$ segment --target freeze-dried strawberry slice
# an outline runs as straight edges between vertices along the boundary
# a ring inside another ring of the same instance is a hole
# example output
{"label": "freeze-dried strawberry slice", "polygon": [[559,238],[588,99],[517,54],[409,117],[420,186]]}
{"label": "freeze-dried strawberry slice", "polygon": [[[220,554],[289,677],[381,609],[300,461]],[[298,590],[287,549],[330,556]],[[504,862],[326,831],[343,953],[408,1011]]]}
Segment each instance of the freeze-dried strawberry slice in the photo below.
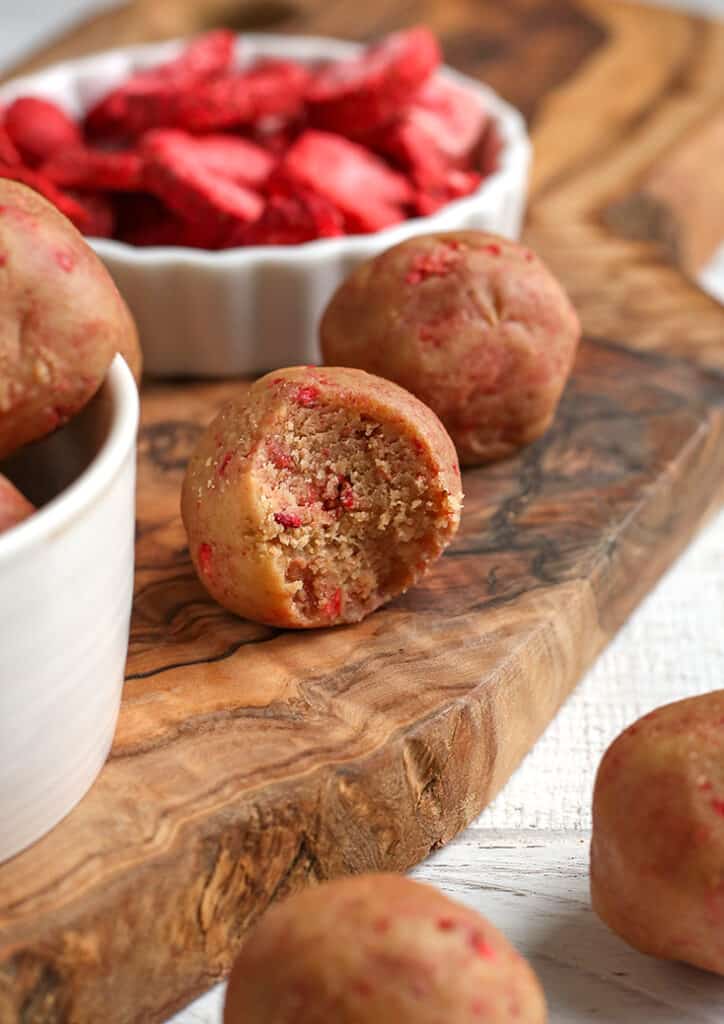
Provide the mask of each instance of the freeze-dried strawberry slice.
{"label": "freeze-dried strawberry slice", "polygon": [[0,123],[0,163],[7,165],[21,164],[20,155],[12,141]]}
{"label": "freeze-dried strawberry slice", "polygon": [[90,136],[124,137],[131,138],[150,128],[172,124],[180,90],[192,90],[207,81],[226,72],[231,66],[234,55],[235,35],[227,30],[217,30],[198,37],[176,58],[148,69],[137,72],[104,97],[89,110],[85,119],[85,128]]}
{"label": "freeze-dried strawberry slice", "polygon": [[310,71],[295,62],[270,60],[261,62],[247,70],[219,78],[195,90],[187,91],[177,97],[177,106],[170,123],[196,133],[209,132],[240,125],[251,125],[270,116],[289,118],[299,115],[303,109],[305,93],[310,79]]}
{"label": "freeze-dried strawberry slice", "polygon": [[207,170],[243,185],[258,187],[267,180],[276,161],[265,149],[248,140],[235,136],[220,134],[196,136],[177,130],[167,129],[150,133],[146,140],[148,145],[184,154]]}
{"label": "freeze-dried strawberry slice", "polygon": [[119,237],[130,244],[143,247],[160,246],[179,246],[214,250],[220,248],[219,232],[209,231],[204,226],[187,221],[166,211],[161,217],[143,222],[119,232]]}
{"label": "freeze-dried strawberry slice", "polygon": [[98,192],[87,192],[79,193],[72,191],[66,194],[85,211],[82,230],[85,235],[100,238],[109,238],[113,236],[115,225],[115,216],[113,207],[109,198]]}
{"label": "freeze-dried strawberry slice", "polygon": [[463,171],[456,169],[449,169],[443,177],[439,178],[435,186],[421,189],[415,199],[415,209],[419,215],[426,216],[434,213],[453,200],[470,194],[478,187],[483,179],[479,173],[470,171]]}
{"label": "freeze-dried strawberry slice", "polygon": [[236,38],[233,31],[226,29],[215,29],[198,36],[191,41],[178,57],[160,66],[158,70],[175,78],[184,78],[191,77],[197,80],[204,80],[225,72],[233,62]]}
{"label": "freeze-dried strawberry slice", "polygon": [[41,174],[22,165],[12,165],[0,164],[0,177],[20,182],[33,189],[50,201],[62,213],[82,232],[86,234],[93,225],[93,219],[85,208],[76,199],[60,190],[51,182]]}
{"label": "freeze-dried strawberry slice", "polygon": [[221,245],[230,231],[256,219],[262,213],[263,201],[258,194],[201,166],[194,156],[189,154],[185,146],[171,143],[166,139],[151,136],[144,142],[143,151],[145,162],[145,182],[148,189],[160,198],[167,206],[184,219],[207,227],[211,236]]}
{"label": "freeze-dried strawberry slice", "polygon": [[409,171],[420,188],[436,187],[449,169],[468,167],[483,134],[488,116],[479,101],[470,91],[436,76],[426,84],[404,116],[386,126],[368,141],[377,150],[392,157]]}
{"label": "freeze-dried strawberry slice", "polygon": [[60,149],[66,146],[78,144],[81,140],[80,129],[67,113],[50,101],[37,97],[19,97],[5,110],[4,129],[22,158],[32,166],[36,165],[47,159]]}
{"label": "freeze-dried strawberry slice", "polygon": [[310,130],[304,133],[287,152],[280,165],[279,174],[282,179],[295,182],[323,196],[343,213],[356,231],[374,231],[398,222],[404,218],[402,207],[413,199],[413,193],[408,181],[363,147],[333,134]]}
{"label": "freeze-dried strawberry slice", "polygon": [[341,214],[328,200],[307,189],[297,187],[294,191],[278,192],[270,196],[261,217],[243,231],[238,240],[239,244],[252,245],[289,245],[302,243],[319,238],[340,236],[344,233],[344,223]]}
{"label": "freeze-dried strawberry slice", "polygon": [[310,85],[307,95],[312,119],[317,126],[354,138],[362,138],[389,121],[399,116],[440,63],[440,50],[434,35],[424,25],[404,31],[394,33],[353,59],[337,61],[321,69]]}
{"label": "freeze-dried strawberry slice", "polygon": [[404,122],[415,127],[452,166],[461,167],[467,166],[481,138],[488,119],[487,113],[478,97],[469,90],[437,75],[423,87],[405,116]]}
{"label": "freeze-dried strawberry slice", "polygon": [[135,191],[143,188],[143,163],[139,154],[132,151],[117,152],[94,149],[81,145],[59,151],[41,167],[41,172],[58,186],[84,189],[118,191]]}

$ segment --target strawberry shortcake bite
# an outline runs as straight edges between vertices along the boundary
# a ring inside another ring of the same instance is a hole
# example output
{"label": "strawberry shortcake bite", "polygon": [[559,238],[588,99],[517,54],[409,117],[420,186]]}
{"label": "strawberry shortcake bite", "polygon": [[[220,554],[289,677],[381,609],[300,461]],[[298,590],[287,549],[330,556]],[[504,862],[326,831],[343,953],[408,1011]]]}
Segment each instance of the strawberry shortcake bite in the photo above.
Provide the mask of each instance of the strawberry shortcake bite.
{"label": "strawberry shortcake bite", "polygon": [[251,929],[231,973],[225,1001],[224,1024],[522,1024],[545,1024],[547,1017],[544,995],[534,971],[499,931],[478,912],[452,900],[434,888],[395,874],[370,874],[311,886],[284,901],[273,905]]}
{"label": "strawberry shortcake bite", "polygon": [[562,286],[534,252],[522,245],[484,232],[467,231],[421,235],[399,244],[357,267],[335,293],[323,316],[320,331],[325,362],[356,367],[392,379],[415,394],[438,414],[454,441],[462,464],[481,464],[514,454],[519,448],[541,436],[550,425],[573,365],[580,334],[578,317]]}
{"label": "strawberry shortcake bite", "polygon": [[189,463],[182,491],[182,513],[193,563],[204,586],[222,605],[245,617],[276,626],[306,628],[357,621],[419,580],[447,546],[457,529],[462,502],[461,480],[454,446],[435,414],[399,386],[355,369],[294,367],[266,375],[223,409],[207,429]]}

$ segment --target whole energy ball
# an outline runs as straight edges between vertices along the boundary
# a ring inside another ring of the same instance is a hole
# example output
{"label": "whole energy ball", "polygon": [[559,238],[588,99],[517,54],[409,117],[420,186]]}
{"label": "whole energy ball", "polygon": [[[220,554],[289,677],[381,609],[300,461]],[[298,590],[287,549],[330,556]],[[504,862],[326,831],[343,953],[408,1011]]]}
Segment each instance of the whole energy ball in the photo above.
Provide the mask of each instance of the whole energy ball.
{"label": "whole energy ball", "polygon": [[661,958],[684,961],[724,975],[724,689],[661,707],[626,729],[609,747],[599,767],[594,793],[591,856],[591,890],[594,909],[615,932],[638,950]]}
{"label": "whole energy ball", "polygon": [[357,267],[335,293],[321,321],[321,348],[326,363],[360,368],[393,380],[416,395],[436,412],[454,440],[461,463],[473,466],[508,456],[543,434],[550,424],[573,364],[580,333],[578,317],[560,284],[531,250],[499,236],[469,231],[413,237]]}
{"label": "whole energy ball", "polygon": [[430,887],[397,875],[367,875],[310,888],[268,911],[250,933],[231,973],[224,1011],[224,1024],[435,1024],[542,1024],[546,1019],[545,1000],[534,972],[497,929],[476,912],[456,903]]}
{"label": "whole energy ball", "polygon": [[219,603],[242,616],[275,626],[306,628],[357,621],[419,580],[442,552],[457,531],[462,501],[460,473],[454,447],[438,418],[416,398],[394,384],[357,370],[334,368],[293,367],[268,374],[226,405],[206,430],[190,460],[183,485],[181,509],[193,562],[203,585]]}
{"label": "whole energy ball", "polygon": [[116,352],[123,354],[136,374],[140,369],[140,352],[135,325],[106,268],[70,222],[53,205],[26,186],[0,178],[0,458],[58,428],[79,411],[97,391]]}

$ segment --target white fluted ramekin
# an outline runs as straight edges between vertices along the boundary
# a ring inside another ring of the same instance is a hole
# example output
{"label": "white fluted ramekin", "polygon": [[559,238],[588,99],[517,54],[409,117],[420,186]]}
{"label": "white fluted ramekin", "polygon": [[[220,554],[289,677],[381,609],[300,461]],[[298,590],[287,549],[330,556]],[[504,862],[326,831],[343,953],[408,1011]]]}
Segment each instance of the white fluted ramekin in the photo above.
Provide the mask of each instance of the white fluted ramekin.
{"label": "white fluted ramekin", "polygon": [[69,425],[0,466],[36,504],[43,504],[33,516],[0,535],[0,861],[7,859],[41,837],[74,807],[93,783],[109,751],[119,711],[129,633],[134,557],[135,442],[138,422],[138,397],[134,379],[122,358],[117,356],[98,395]]}
{"label": "white fluted ramekin", "polygon": [[[453,202],[432,216],[413,219],[375,234],[318,240],[295,246],[252,247],[216,252],[170,247],[139,248],[111,240],[93,240],[94,247],[110,271],[136,318],[144,351],[145,372],[157,376],[191,375],[213,377],[257,373],[287,365],[319,362],[317,331],[320,315],[337,285],[357,263],[412,235],[438,230],[483,229],[511,237],[518,236],[524,210],[531,149],[522,115],[483,84],[446,68],[443,75],[475,93],[495,120],[502,143],[498,170],[486,179],[474,194]],[[182,41],[112,51],[60,65],[9,83],[0,89],[0,102],[7,102],[19,95],[30,94],[49,97],[77,116],[135,69],[169,58],[183,46]],[[261,56],[287,58],[309,63],[348,56],[360,49],[354,44],[323,38],[274,35],[245,35],[239,39],[239,63]]]}

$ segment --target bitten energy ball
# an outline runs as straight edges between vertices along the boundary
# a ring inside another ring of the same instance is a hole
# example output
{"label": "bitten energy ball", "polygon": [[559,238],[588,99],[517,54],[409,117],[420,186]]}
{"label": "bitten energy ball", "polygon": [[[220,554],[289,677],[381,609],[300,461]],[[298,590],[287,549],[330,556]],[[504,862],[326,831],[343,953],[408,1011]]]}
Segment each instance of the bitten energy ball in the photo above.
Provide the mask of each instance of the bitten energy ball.
{"label": "bitten energy ball", "polygon": [[272,908],[252,930],[231,973],[224,1013],[224,1024],[450,1024],[542,1024],[546,1019],[545,1001],[535,974],[498,930],[477,913],[448,899],[436,890],[398,875],[368,875],[311,888]]}
{"label": "bitten energy ball", "polygon": [[228,404],[206,430],[189,464],[183,486],[182,513],[194,565],[205,587],[222,605],[243,616],[279,627],[315,627],[357,621],[422,577],[452,538],[458,525],[463,495],[454,447],[436,416],[414,397],[394,384],[353,369],[296,367],[269,374],[253,384],[239,399]]}
{"label": "bitten energy ball", "polygon": [[591,887],[593,906],[601,918],[626,941],[641,951],[658,957],[683,961],[724,975],[724,689],[661,707],[624,731],[608,749],[599,768],[594,794],[591,857]]}
{"label": "bitten energy ball", "polygon": [[141,364],[134,322],[105,268],[74,227],[54,207],[35,192],[15,182],[0,179],[0,459],[22,446],[51,432],[78,412],[97,390],[115,353],[120,350],[137,373]]}
{"label": "bitten energy ball", "polygon": [[438,414],[454,440],[462,464],[475,465],[507,456],[544,433],[551,421],[572,366],[580,334],[578,318],[561,286],[531,250],[500,237],[477,232],[458,232],[415,237],[360,265],[334,294],[321,323],[321,345],[326,363],[358,367],[393,380],[414,393]]}
{"label": "bitten energy ball", "polygon": [[35,508],[24,496],[7,478],[0,474],[0,534],[26,519],[34,513]]}

